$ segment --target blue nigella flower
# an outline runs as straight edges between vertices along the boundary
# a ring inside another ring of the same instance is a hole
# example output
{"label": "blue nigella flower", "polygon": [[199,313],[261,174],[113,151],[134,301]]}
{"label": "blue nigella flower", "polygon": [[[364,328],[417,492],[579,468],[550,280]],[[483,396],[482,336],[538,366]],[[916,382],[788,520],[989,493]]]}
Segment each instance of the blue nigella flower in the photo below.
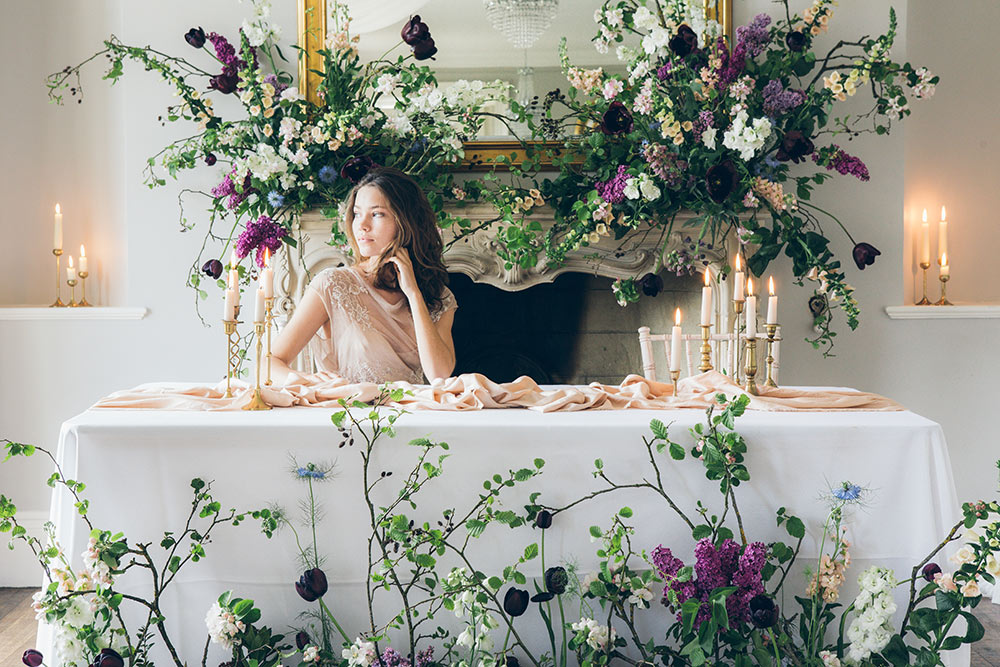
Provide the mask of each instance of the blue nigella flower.
{"label": "blue nigella flower", "polygon": [[275,190],[271,190],[267,195],[267,199],[270,206],[274,209],[279,208],[285,204],[285,198],[282,194]]}
{"label": "blue nigella flower", "polygon": [[324,479],[326,475],[326,472],[319,470],[311,470],[307,468],[303,467],[299,467],[296,471],[299,478],[309,478]]}
{"label": "blue nigella flower", "polygon": [[649,129],[654,131],[659,129],[661,125],[661,121],[653,121],[649,123]]}
{"label": "blue nigella flower", "polygon": [[423,151],[427,146],[429,142],[426,137],[418,137],[409,148],[408,151],[412,153],[417,153]]}
{"label": "blue nigella flower", "polygon": [[840,486],[833,490],[833,496],[841,500],[849,501],[850,500],[856,500],[862,495],[862,490],[860,486],[847,482],[843,482]]}
{"label": "blue nigella flower", "polygon": [[318,175],[319,179],[322,183],[329,184],[333,183],[338,178],[338,174],[336,170],[330,166],[324,166],[319,170]]}

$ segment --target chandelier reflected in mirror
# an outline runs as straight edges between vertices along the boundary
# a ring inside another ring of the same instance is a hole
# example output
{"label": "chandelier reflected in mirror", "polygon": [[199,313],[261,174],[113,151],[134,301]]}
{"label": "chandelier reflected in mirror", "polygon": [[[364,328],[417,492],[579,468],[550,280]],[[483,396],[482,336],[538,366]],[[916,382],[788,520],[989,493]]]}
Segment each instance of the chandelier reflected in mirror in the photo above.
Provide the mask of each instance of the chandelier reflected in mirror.
{"label": "chandelier reflected in mirror", "polygon": [[551,24],[558,11],[558,0],[483,0],[485,12],[493,27],[500,32],[518,49],[529,49]]}

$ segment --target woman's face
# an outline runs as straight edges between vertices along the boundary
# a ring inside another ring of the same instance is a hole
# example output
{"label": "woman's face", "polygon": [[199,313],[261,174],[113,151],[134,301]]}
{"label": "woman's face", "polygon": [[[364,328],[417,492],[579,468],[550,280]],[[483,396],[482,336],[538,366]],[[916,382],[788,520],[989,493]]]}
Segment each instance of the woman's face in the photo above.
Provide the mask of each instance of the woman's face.
{"label": "woman's face", "polygon": [[397,223],[385,197],[379,188],[373,185],[367,185],[357,191],[354,204],[352,230],[362,256],[366,258],[377,257],[390,245],[397,235]]}

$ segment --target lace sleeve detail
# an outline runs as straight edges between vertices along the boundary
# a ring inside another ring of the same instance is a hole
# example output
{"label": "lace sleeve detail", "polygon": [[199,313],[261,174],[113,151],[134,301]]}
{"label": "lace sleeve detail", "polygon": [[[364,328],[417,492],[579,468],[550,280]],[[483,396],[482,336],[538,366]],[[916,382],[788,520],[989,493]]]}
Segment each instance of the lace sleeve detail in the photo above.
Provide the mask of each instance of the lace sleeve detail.
{"label": "lace sleeve detail", "polygon": [[457,310],[458,304],[452,291],[445,286],[442,293],[440,302],[431,310],[430,314],[433,322],[438,322],[444,314],[450,310]]}
{"label": "lace sleeve detail", "polygon": [[353,322],[367,328],[371,328],[371,321],[368,309],[359,297],[365,290],[356,278],[348,273],[352,270],[348,268],[324,269],[313,280],[308,286],[319,294],[327,305],[328,312],[332,315],[335,309],[339,309]]}

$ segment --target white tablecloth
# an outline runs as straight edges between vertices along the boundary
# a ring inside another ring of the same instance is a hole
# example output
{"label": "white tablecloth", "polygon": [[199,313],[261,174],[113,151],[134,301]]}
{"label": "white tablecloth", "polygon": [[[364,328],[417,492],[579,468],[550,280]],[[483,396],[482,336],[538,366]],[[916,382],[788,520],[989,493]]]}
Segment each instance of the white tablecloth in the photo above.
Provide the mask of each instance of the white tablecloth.
{"label": "white tablecloth", "polygon": [[[159,542],[165,530],[180,531],[191,503],[190,479],[213,480],[213,494],[225,508],[250,509],[275,502],[294,512],[306,488],[290,474],[293,463],[336,461],[335,478],[317,487],[326,513],[320,536],[331,591],[327,599],[352,636],[364,630],[361,585],[365,578],[367,513],[362,506],[359,453],[353,448],[338,448],[339,437],[325,408],[293,408],[259,412],[181,412],[130,410],[90,410],[63,424],[58,455],[66,476],[86,482],[94,527],[125,532],[131,541]],[[748,463],[752,480],[737,490],[749,540],[792,540],[775,526],[774,510],[782,505],[805,521],[808,532],[802,555],[815,557],[827,507],[820,496],[846,479],[873,489],[872,501],[848,519],[853,565],[848,569],[849,593],[862,570],[875,562],[895,568],[900,579],[938,543],[960,515],[946,443],[940,426],[911,412],[747,413],[736,422],[749,445]],[[397,438],[383,440],[375,456],[375,469],[406,473],[417,452],[406,444],[411,438],[426,437],[451,444],[444,475],[430,486],[413,517],[434,522],[445,507],[469,507],[491,474],[529,466],[536,456],[546,460],[545,472],[509,500],[518,509],[530,490],[542,490],[541,503],[556,507],[603,485],[591,475],[595,458],[602,458],[609,476],[619,482],[636,481],[650,472],[643,440],[652,417],[670,424],[672,438],[689,445],[688,427],[704,419],[702,411],[620,411],[541,414],[522,410],[487,410],[461,413],[417,412],[400,418]],[[204,561],[184,567],[163,607],[182,657],[199,664],[206,635],[203,619],[208,606],[225,590],[255,600],[264,612],[263,621],[285,631],[307,604],[297,596],[292,585],[301,572],[291,534],[282,533],[267,541],[253,525],[219,529]],[[597,561],[587,528],[591,525],[609,526],[612,513],[625,504],[635,509],[636,548],[649,551],[662,543],[687,562],[693,562],[690,532],[655,493],[639,491],[607,495],[559,517],[547,536],[548,566],[567,558],[589,572]],[[706,480],[699,461],[673,462],[665,455],[660,462],[669,491],[690,516],[698,498],[721,510],[717,484]],[[512,561],[539,533],[493,526],[475,550],[473,563],[490,574]],[[66,551],[78,559],[88,537],[65,492],[53,494],[52,517]],[[782,605],[790,612],[796,605],[789,590]],[[223,660],[222,651],[213,647],[213,656]]]}

